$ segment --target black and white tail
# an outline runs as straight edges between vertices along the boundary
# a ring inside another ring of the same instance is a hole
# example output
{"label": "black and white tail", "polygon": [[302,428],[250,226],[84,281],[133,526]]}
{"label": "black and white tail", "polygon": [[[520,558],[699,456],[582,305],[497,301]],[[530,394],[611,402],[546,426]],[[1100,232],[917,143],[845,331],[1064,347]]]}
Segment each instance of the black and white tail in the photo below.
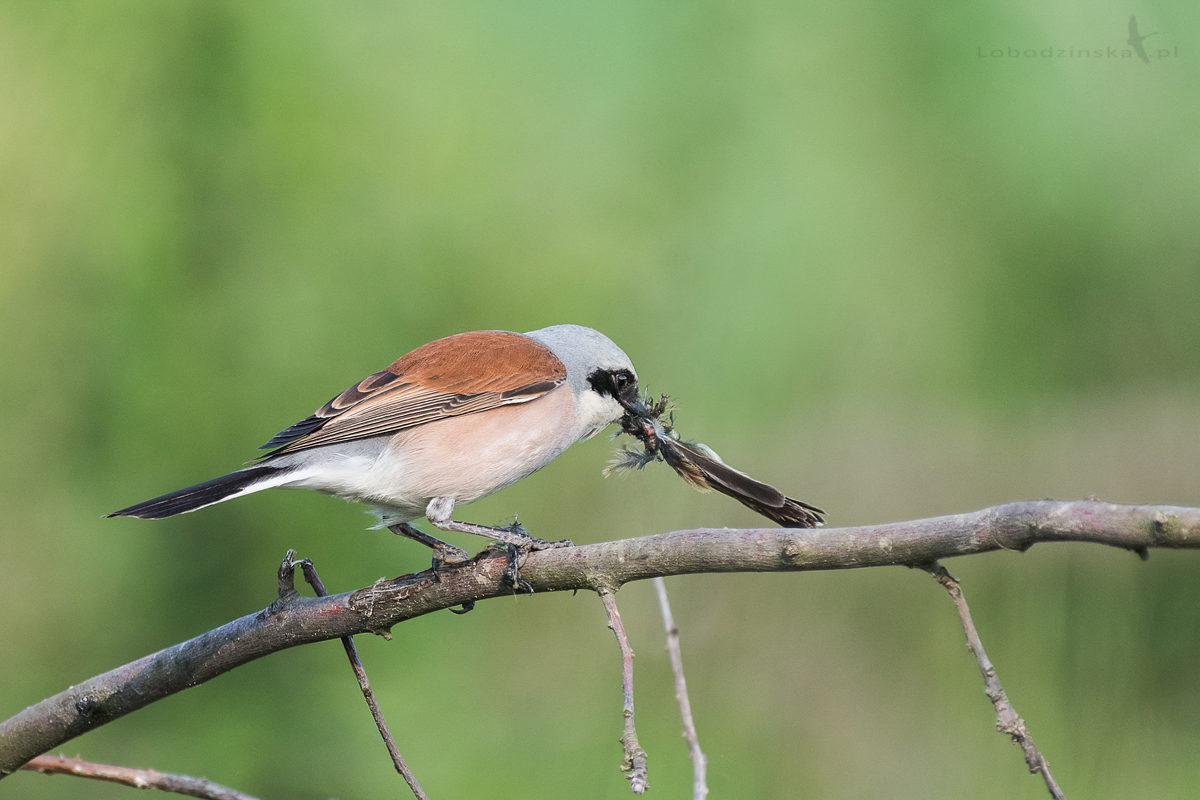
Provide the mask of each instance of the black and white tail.
{"label": "black and white tail", "polygon": [[239,496],[286,483],[293,469],[269,466],[253,466],[154,498],[108,514],[107,517],[128,516],[146,519],[158,519],[192,511]]}

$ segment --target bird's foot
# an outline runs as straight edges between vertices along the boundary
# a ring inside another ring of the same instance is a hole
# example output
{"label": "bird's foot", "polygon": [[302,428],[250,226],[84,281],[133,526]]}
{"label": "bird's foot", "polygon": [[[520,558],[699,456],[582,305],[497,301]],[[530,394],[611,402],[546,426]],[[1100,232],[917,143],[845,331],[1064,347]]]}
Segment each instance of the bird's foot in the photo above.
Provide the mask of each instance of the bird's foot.
{"label": "bird's foot", "polygon": [[435,547],[432,559],[432,569],[435,571],[441,571],[448,567],[468,562],[471,557],[465,550],[449,544],[444,544],[443,546]]}
{"label": "bird's foot", "polygon": [[573,541],[569,539],[550,541],[534,537],[530,537],[530,543],[526,546],[532,551],[544,550],[576,546]]}
{"label": "bird's foot", "polygon": [[574,546],[573,542],[568,539],[549,541],[530,535],[524,526],[514,517],[513,523],[508,526],[498,529],[513,535],[518,541],[508,540],[510,544],[532,551]]}
{"label": "bird's foot", "polygon": [[394,533],[415,540],[429,547],[433,552],[431,568],[436,574],[449,567],[469,561],[470,557],[467,551],[421,531],[410,524],[406,522],[389,525],[388,529]]}
{"label": "bird's foot", "polygon": [[[457,566],[467,563],[471,560],[469,555],[465,550],[445,543],[443,547],[435,547],[431,567],[435,580],[440,582],[442,574]],[[450,608],[451,612],[458,615],[466,614],[474,609],[475,601],[466,601],[458,608]]]}
{"label": "bird's foot", "polygon": [[506,554],[505,568],[502,577],[502,584],[511,586],[515,592],[522,592],[533,593],[533,588],[531,584],[520,577],[519,566],[519,559],[523,554],[523,550],[527,552],[529,548],[522,547],[508,543],[498,543],[497,548]]}

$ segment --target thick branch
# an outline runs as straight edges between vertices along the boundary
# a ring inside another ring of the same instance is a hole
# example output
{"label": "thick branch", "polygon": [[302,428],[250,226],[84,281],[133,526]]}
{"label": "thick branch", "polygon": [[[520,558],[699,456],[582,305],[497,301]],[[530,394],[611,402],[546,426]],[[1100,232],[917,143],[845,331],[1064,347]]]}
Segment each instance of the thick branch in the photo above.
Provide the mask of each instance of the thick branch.
{"label": "thick branch", "polygon": [[[765,572],[837,569],[893,565],[917,566],[948,557],[1004,549],[1020,551],[1043,541],[1088,541],[1144,552],[1150,547],[1200,548],[1200,508],[1123,506],[1091,501],[1068,502],[1036,501],[1002,505],[976,512],[901,523],[837,529],[698,529],[532,553],[521,564],[521,575],[536,592],[584,589],[614,589],[627,582],[658,576],[707,572]],[[397,623],[435,611],[510,593],[502,580],[506,559],[487,551],[475,560],[436,575],[425,572],[381,582],[357,591],[314,599],[290,594],[268,608],[78,684],[28,708],[0,725],[0,778],[35,757],[91,729],[262,656],[297,645],[367,632],[384,632]]]}

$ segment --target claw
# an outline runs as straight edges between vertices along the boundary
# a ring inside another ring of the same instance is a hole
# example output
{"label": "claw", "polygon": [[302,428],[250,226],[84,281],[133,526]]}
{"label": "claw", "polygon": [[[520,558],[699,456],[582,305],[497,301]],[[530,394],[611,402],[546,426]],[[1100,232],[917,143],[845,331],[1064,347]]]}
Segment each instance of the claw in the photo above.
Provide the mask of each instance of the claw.
{"label": "claw", "polygon": [[507,543],[501,543],[500,547],[506,554],[506,562],[502,579],[503,583],[512,586],[515,592],[522,592],[533,593],[533,588],[531,584],[520,577],[518,560],[523,548]]}
{"label": "claw", "polygon": [[528,550],[533,551],[575,546],[571,539],[564,539],[555,541],[551,541],[531,536],[526,546]]}
{"label": "claw", "polygon": [[435,580],[440,581],[441,574],[458,565],[468,562],[470,558],[466,551],[451,545],[443,547],[436,547],[431,560],[431,569],[434,574]]}
{"label": "claw", "polygon": [[465,563],[470,560],[469,554],[464,550],[455,546],[447,545],[446,547],[434,549],[433,562],[434,569]]}

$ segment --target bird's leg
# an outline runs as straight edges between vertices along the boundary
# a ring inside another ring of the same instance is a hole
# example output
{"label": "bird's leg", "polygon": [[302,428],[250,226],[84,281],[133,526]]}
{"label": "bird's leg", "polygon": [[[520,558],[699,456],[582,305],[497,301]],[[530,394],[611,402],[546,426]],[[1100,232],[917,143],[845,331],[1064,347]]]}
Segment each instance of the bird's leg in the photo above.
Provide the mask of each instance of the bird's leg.
{"label": "bird's leg", "polygon": [[517,522],[508,528],[496,528],[473,523],[454,521],[450,516],[455,500],[451,497],[439,497],[431,500],[426,509],[426,516],[430,523],[441,530],[475,534],[523,549],[538,550],[573,546],[573,542],[566,539],[553,542],[531,536]]}
{"label": "bird's leg", "polygon": [[389,530],[396,534],[408,537],[425,545],[434,550],[433,567],[436,570],[447,564],[464,563],[470,559],[469,554],[464,550],[423,532],[406,522],[405,522],[387,526]]}
{"label": "bird's leg", "polygon": [[520,555],[524,552],[561,547],[574,546],[570,539],[552,542],[529,535],[515,519],[512,525],[505,528],[495,528],[478,524],[455,521],[450,516],[454,506],[454,499],[450,497],[439,497],[431,500],[426,509],[426,518],[436,527],[442,530],[475,534],[495,540],[499,549],[503,549],[507,555],[503,581],[518,590],[532,591],[532,586],[520,577],[518,565]]}

